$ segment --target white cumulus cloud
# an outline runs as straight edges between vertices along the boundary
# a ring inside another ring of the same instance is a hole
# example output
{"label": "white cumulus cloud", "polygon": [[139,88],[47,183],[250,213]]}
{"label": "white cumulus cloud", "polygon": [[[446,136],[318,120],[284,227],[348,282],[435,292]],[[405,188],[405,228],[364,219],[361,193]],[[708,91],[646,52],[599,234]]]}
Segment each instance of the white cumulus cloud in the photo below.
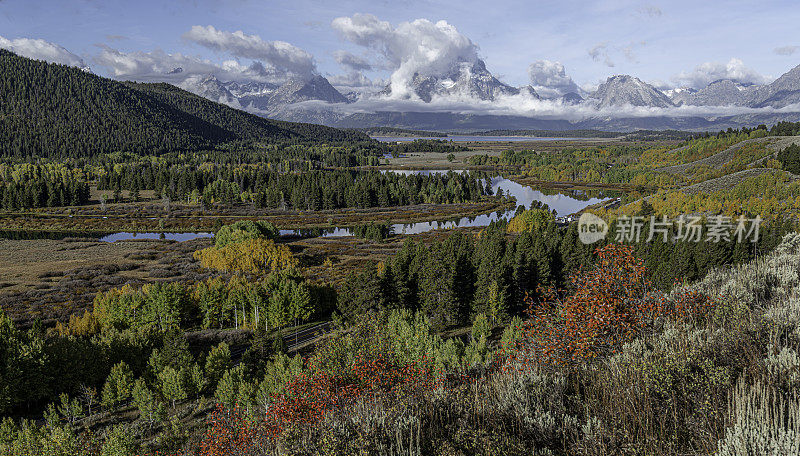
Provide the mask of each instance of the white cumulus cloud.
{"label": "white cumulus cloud", "polygon": [[710,83],[722,79],[728,79],[742,83],[761,84],[767,82],[766,78],[756,71],[745,66],[742,60],[736,58],[732,58],[727,63],[715,62],[707,62],[699,65],[689,72],[683,72],[672,77],[673,82],[680,86],[684,86],[699,89],[706,87]]}
{"label": "white cumulus cloud", "polygon": [[453,26],[445,21],[433,22],[424,18],[401,23],[395,27],[371,14],[356,14],[349,17],[340,17],[332,20],[332,27],[345,39],[353,43],[373,50],[386,59],[393,72],[390,78],[392,97],[401,98],[413,97],[413,93],[410,89],[410,84],[416,74],[422,77],[446,74],[461,62],[476,62],[478,58],[478,47],[467,37],[462,34]]}
{"label": "white cumulus cloud", "polygon": [[211,25],[205,26],[196,25],[183,35],[184,38],[212,50],[228,53],[234,56],[261,61],[273,67],[279,72],[284,72],[294,75],[304,77],[316,74],[316,67],[313,56],[304,50],[289,43],[281,41],[265,41],[257,35],[248,35],[241,31],[230,32],[217,29]]}
{"label": "white cumulus cloud", "polygon": [[249,65],[244,65],[234,60],[228,60],[219,65],[209,60],[178,53],[169,54],[161,50],[146,52],[139,51],[133,52],[125,52],[106,46],[101,46],[101,52],[93,59],[98,65],[108,68],[115,78],[142,81],[168,82],[179,84],[189,78],[200,75],[213,75],[222,80],[232,80],[243,81],[250,80],[272,82],[283,76],[260,62],[256,61]]}
{"label": "white cumulus cloud", "polygon": [[563,64],[557,61],[539,60],[528,66],[528,72],[531,84],[539,94],[546,97],[559,96],[571,92],[577,93],[581,91],[571,77],[567,75]]}
{"label": "white cumulus cloud", "polygon": [[28,58],[77,67],[85,70],[89,69],[87,65],[82,58],[57,44],[40,39],[20,38],[11,40],[4,37],[0,36],[0,48],[6,49],[19,55]]}

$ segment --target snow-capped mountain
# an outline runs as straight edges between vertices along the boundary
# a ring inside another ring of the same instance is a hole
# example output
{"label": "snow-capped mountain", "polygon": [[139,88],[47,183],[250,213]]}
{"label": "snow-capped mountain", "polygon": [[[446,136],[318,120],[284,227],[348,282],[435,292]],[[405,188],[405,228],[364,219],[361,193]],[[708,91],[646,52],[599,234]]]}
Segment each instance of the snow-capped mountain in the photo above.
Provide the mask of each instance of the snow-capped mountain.
{"label": "snow-capped mountain", "polygon": [[542,98],[531,85],[527,85],[527,86],[522,87],[519,89],[519,93],[521,93],[536,99],[540,99]]}
{"label": "snow-capped mountain", "polygon": [[575,92],[569,92],[560,97],[561,103],[571,105],[576,105],[581,103],[585,100],[581,95]]}
{"label": "snow-capped mountain", "polygon": [[270,94],[279,86],[273,83],[252,81],[244,82],[230,81],[223,83],[223,86],[234,96],[238,98],[249,96],[261,96]]}
{"label": "snow-capped mountain", "polygon": [[292,79],[279,86],[266,82],[249,81],[245,82],[231,81],[225,82],[219,81],[214,75],[209,75],[202,78],[190,78],[183,84],[184,88],[196,94],[215,101],[248,109],[267,112],[274,111],[283,106],[301,102],[317,100],[329,103],[346,103],[350,101],[331,85],[325,77],[318,75],[314,76],[310,79]]}
{"label": "snow-capped mountain", "polygon": [[323,101],[327,103],[347,103],[347,99],[337,90],[332,86],[326,78],[320,75],[316,75],[309,80],[297,79],[291,79],[273,91],[269,97],[269,104],[272,106],[282,105],[314,100]]}
{"label": "snow-capped mountain", "polygon": [[598,100],[597,106],[601,108],[626,105],[663,108],[674,107],[672,101],[662,92],[651,85],[646,83],[635,77],[627,75],[617,75],[608,78],[606,82],[601,84],[596,91],[589,97]]}
{"label": "snow-capped mountain", "polygon": [[[587,114],[593,109],[605,109],[602,116],[588,116],[558,128],[606,128],[624,130],[641,128],[714,129],[718,126],[733,127],[800,118],[800,109],[790,112],[727,113],[725,107],[738,106],[757,109],[766,107],[781,108],[800,103],[800,66],[791,70],[769,85],[757,86],[732,80],[716,80],[700,90],[686,87],[661,90],[630,75],[611,76],[591,94],[572,92],[554,95],[543,89],[542,96],[530,85],[517,88],[501,82],[488,71],[483,61],[461,61],[444,74],[423,76],[418,74],[393,94],[391,83],[381,92],[338,90],[324,77],[319,75],[305,79],[292,79],[280,85],[253,81],[221,81],[212,76],[188,78],[182,86],[204,97],[277,119],[317,123],[345,127],[362,123],[366,126],[389,126],[436,129],[470,125],[475,130],[486,124],[487,129],[546,125],[534,117],[506,115],[435,112],[423,113],[427,109],[413,110],[414,103],[425,104],[439,97],[463,103],[471,99],[485,104],[506,96],[505,104],[519,102],[526,107],[531,98],[556,102],[564,106],[576,106]],[[615,108],[626,105],[666,109],[662,115],[654,111],[653,116],[618,117],[606,115]],[[685,117],[668,108],[683,106],[720,107],[720,114]],[[412,108],[393,117],[394,108],[390,108],[393,95]],[[351,104],[355,108],[345,109],[345,104]],[[380,109],[385,100],[387,109]],[[304,103],[315,100],[322,103]]]}
{"label": "snow-capped mountain", "polygon": [[[480,58],[473,62],[462,61],[457,64],[445,75],[422,76],[416,73],[411,80],[409,89],[424,102],[430,102],[435,96],[471,98],[487,101],[492,101],[501,95],[516,95],[520,93],[520,89],[504,84],[492,75],[486,68],[485,64]],[[393,90],[391,84],[382,92],[388,95],[392,94]],[[535,93],[531,87],[530,90],[534,95]]]}
{"label": "snow-capped mountain", "polygon": [[219,81],[214,75],[209,75],[201,78],[188,78],[183,84],[183,88],[195,94],[214,101],[225,104],[232,104],[236,98],[228,89],[223,82]]}
{"label": "snow-capped mountain", "polygon": [[665,90],[664,89],[663,93],[668,96],[674,105],[679,106],[690,103],[688,103],[692,96],[697,90],[693,88],[689,87],[681,87],[677,88]]}
{"label": "snow-capped mountain", "polygon": [[356,91],[350,91],[348,92],[343,94],[343,96],[347,99],[349,103],[352,103],[357,101],[363,97],[364,95],[363,93]]}

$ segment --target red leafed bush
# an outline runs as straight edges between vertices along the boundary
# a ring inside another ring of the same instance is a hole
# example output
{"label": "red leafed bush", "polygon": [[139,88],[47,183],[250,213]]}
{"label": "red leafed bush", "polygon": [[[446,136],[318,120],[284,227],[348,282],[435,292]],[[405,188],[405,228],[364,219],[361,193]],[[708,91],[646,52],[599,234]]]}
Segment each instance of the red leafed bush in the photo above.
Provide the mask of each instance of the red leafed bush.
{"label": "red leafed bush", "polygon": [[653,292],[650,281],[646,277],[646,269],[640,260],[634,257],[632,247],[618,244],[611,244],[597,249],[598,261],[594,268],[580,270],[569,279],[574,292],[561,299],[559,293],[547,290],[541,303],[528,300],[530,318],[522,325],[523,336],[516,347],[507,351],[514,359],[522,364],[535,363],[548,363],[563,365],[585,362],[600,356],[614,353],[625,343],[630,341],[644,330],[651,327],[658,318],[684,319],[698,316],[708,311],[713,302],[708,297],[694,292],[681,293],[671,299]]}
{"label": "red leafed bush", "polygon": [[381,397],[391,400],[397,400],[433,387],[434,377],[424,360],[413,364],[403,364],[398,362],[394,354],[379,347],[361,351],[344,368],[332,371],[321,368],[313,360],[309,362],[309,369],[298,376],[285,387],[283,391],[274,398],[267,414],[263,419],[253,420],[237,410],[219,409],[212,418],[211,425],[202,444],[202,456],[268,454],[267,448],[273,448],[287,430],[308,430],[321,421],[326,414],[337,411],[344,411],[356,401]]}
{"label": "red leafed bush", "polygon": [[268,428],[277,435],[290,425],[312,425],[317,422],[327,413],[341,407],[346,407],[358,399],[383,395],[400,395],[430,387],[433,381],[430,370],[421,363],[402,365],[396,362],[392,354],[372,349],[372,353],[360,354],[355,357],[348,371],[333,374],[319,370],[301,375],[288,385],[282,393],[276,398],[272,408],[272,413],[267,419]]}
{"label": "red leafed bush", "polygon": [[219,406],[209,419],[209,427],[201,444],[199,455],[204,456],[245,456],[267,454],[266,449],[271,445],[271,439],[267,433],[263,422],[258,422],[250,419],[237,408],[230,410]]}

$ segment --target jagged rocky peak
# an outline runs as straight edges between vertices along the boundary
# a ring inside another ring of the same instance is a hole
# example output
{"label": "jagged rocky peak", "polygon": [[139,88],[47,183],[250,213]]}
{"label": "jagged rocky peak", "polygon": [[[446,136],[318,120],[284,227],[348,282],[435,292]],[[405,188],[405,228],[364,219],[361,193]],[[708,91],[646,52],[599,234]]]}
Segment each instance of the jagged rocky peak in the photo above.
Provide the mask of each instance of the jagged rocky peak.
{"label": "jagged rocky peak", "polygon": [[249,81],[246,82],[230,81],[222,84],[236,97],[253,96],[258,96],[268,94],[274,91],[279,86],[275,84],[267,82]]}
{"label": "jagged rocky peak", "polygon": [[361,99],[364,95],[362,92],[356,91],[350,91],[342,95],[351,103],[355,102]]}
{"label": "jagged rocky peak", "polygon": [[316,75],[308,79],[291,79],[273,91],[269,98],[269,104],[273,106],[283,104],[288,104],[314,100],[323,101],[329,103],[347,103],[348,101],[339,91],[334,88],[326,78],[320,75]]}
{"label": "jagged rocky peak", "polygon": [[599,100],[598,106],[603,107],[627,105],[647,107],[657,107],[662,108],[673,107],[674,105],[667,95],[651,85],[646,83],[635,77],[627,75],[617,75],[608,78],[606,82],[600,85],[597,90],[589,97]]}
{"label": "jagged rocky peak", "polygon": [[531,85],[527,85],[518,89],[521,94],[530,96],[531,97],[537,99],[541,99],[541,97]]}
{"label": "jagged rocky peak", "polygon": [[560,100],[565,104],[574,105],[582,103],[584,101],[583,97],[579,94],[575,92],[569,92],[560,97]]}
{"label": "jagged rocky peak", "polygon": [[224,103],[229,103],[235,99],[234,95],[226,88],[224,84],[213,75],[210,74],[199,78],[192,78],[187,80],[184,88],[198,95],[211,100]]}
{"label": "jagged rocky peak", "polygon": [[691,96],[697,92],[696,89],[689,87],[679,87],[662,91],[666,95],[667,95],[674,105],[679,106],[686,104],[690,104]]}

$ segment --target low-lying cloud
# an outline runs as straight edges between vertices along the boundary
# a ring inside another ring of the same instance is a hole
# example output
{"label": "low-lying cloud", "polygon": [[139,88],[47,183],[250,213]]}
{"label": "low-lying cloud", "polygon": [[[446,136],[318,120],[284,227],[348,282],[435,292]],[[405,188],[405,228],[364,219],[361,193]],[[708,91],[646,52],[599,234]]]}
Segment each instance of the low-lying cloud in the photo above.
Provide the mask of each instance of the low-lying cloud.
{"label": "low-lying cloud", "polygon": [[[793,105],[782,108],[755,108],[731,106],[683,106],[666,108],[644,107],[627,105],[598,108],[594,103],[589,102],[575,105],[564,103],[556,99],[537,99],[520,95],[500,96],[493,101],[447,96],[434,96],[431,102],[425,103],[417,100],[392,98],[381,96],[365,97],[353,103],[332,105],[319,101],[307,101],[291,106],[291,110],[335,111],[338,117],[359,113],[392,112],[416,112],[529,117],[544,120],[566,120],[572,122],[578,122],[591,119],[619,119],[663,117],[670,118],[701,117],[705,118],[744,115],[788,114],[800,112],[800,105]],[[256,113],[269,114],[263,111],[251,110]]]}

